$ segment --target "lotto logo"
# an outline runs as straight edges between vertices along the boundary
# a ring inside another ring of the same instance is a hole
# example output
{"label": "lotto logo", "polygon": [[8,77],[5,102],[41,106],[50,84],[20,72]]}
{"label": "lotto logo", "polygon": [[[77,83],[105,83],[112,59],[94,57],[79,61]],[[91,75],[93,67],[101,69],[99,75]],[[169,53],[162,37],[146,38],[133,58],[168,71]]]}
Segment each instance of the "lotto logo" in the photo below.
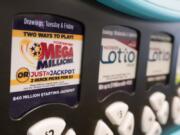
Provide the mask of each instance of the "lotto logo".
{"label": "lotto logo", "polygon": [[27,82],[29,79],[29,77],[30,73],[28,69],[23,67],[24,68],[20,68],[16,73],[16,78],[18,82],[23,83]]}

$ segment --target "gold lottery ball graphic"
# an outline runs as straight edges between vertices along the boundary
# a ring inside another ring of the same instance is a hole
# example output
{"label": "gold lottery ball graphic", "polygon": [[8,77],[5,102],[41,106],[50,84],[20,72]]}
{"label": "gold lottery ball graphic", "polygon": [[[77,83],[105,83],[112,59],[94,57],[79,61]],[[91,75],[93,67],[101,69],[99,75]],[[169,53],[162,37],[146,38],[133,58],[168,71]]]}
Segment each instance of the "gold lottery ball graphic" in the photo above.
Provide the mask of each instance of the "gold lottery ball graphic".
{"label": "gold lottery ball graphic", "polygon": [[29,79],[29,73],[30,75],[29,69],[22,67],[24,68],[20,68],[16,73],[16,78],[18,82],[23,83],[27,82]]}
{"label": "gold lottery ball graphic", "polygon": [[41,50],[41,45],[39,43],[35,43],[31,46],[30,51],[32,56],[37,59],[40,57],[42,49]]}

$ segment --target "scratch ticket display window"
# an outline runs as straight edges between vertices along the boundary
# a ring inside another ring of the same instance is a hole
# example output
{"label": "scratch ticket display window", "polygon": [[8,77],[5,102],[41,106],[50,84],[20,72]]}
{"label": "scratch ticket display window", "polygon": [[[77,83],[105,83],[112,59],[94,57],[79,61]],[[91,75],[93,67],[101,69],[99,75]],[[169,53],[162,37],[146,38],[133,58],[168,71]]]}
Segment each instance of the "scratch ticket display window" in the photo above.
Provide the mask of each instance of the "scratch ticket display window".
{"label": "scratch ticket display window", "polygon": [[166,85],[169,81],[170,66],[171,62],[172,50],[172,42],[173,44],[172,38],[170,35],[162,33],[157,33],[159,34],[153,34],[151,37],[151,39],[149,47],[149,58],[147,64],[147,70],[146,74],[147,78],[147,85],[146,83],[147,89],[149,89],[155,85]]}
{"label": "scratch ticket display window", "polygon": [[15,119],[21,117],[26,113],[31,110],[37,107],[45,104],[56,103],[60,103],[65,104],[70,106],[74,106],[78,104],[79,100],[79,95],[80,91],[79,89],[80,81],[81,65],[81,61],[83,38],[83,28],[82,24],[73,20],[57,16],[52,15],[40,14],[23,14],[15,16],[13,24],[12,37],[11,71],[10,92],[11,97],[10,112],[10,116]]}
{"label": "scratch ticket display window", "polygon": [[113,93],[118,91],[131,92],[130,93],[134,91],[134,87],[136,75],[137,62],[138,54],[138,35],[136,31],[132,29],[126,27],[120,26],[108,26],[103,29],[101,47],[101,52],[99,70],[99,92],[98,96],[100,100],[104,99],[104,98]]}

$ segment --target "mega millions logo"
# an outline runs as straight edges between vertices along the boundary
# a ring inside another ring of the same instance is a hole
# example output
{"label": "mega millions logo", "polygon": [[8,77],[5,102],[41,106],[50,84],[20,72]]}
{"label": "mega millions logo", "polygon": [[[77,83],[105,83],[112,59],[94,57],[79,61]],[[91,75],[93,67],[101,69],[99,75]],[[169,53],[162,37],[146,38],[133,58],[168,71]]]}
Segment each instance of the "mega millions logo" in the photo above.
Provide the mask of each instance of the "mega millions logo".
{"label": "mega millions logo", "polygon": [[73,55],[74,57],[73,50],[73,45],[70,43],[66,43],[58,41],[50,42],[43,42],[45,41],[39,42],[35,42],[29,39],[23,39],[20,44],[20,51],[23,57],[29,64],[37,69],[37,70],[59,66],[67,64],[73,63]]}

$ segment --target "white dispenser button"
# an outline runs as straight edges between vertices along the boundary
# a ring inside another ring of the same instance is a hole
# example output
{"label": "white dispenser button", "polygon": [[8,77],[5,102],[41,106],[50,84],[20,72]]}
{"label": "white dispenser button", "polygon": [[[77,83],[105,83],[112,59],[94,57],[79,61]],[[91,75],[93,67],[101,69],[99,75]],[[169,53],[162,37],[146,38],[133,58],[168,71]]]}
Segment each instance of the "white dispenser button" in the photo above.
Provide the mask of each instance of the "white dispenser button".
{"label": "white dispenser button", "polygon": [[134,115],[130,112],[128,112],[121,124],[118,129],[119,134],[122,135],[133,135],[135,122],[134,117]]}
{"label": "white dispenser button", "polygon": [[63,119],[55,117],[50,117],[52,118],[49,118],[42,120],[35,124],[31,127],[29,129],[27,133],[27,135],[61,135],[66,125],[65,121]]}
{"label": "white dispenser button", "polygon": [[121,126],[120,125],[121,123],[128,111],[128,107],[129,109],[128,105],[123,102],[116,102],[112,104],[105,110],[105,113],[107,117],[113,125]]}
{"label": "white dispenser button", "polygon": [[65,135],[76,135],[75,131],[73,129],[69,129]]}
{"label": "white dispenser button", "polygon": [[97,123],[95,130],[94,135],[114,135],[112,131],[107,125],[106,122],[105,124],[103,120],[99,120]]}
{"label": "white dispenser button", "polygon": [[155,121],[152,125],[150,130],[149,131],[146,135],[161,135],[162,131],[162,129],[159,123]]}
{"label": "white dispenser button", "polygon": [[164,94],[160,92],[156,92],[150,96],[149,101],[152,107],[155,111],[157,111],[161,109],[164,102],[166,98],[165,94]]}
{"label": "white dispenser button", "polygon": [[175,124],[180,125],[180,98],[178,97],[174,97],[172,103],[172,117],[174,121]]}
{"label": "white dispenser button", "polygon": [[143,110],[141,122],[141,126],[142,132],[147,133],[150,129],[152,125],[155,121],[155,117],[156,119],[155,115],[152,110],[149,106],[145,106]]}
{"label": "white dispenser button", "polygon": [[169,103],[166,101],[165,101],[162,106],[162,107],[157,113],[157,118],[159,122],[163,125],[167,124],[167,123],[169,116]]}

